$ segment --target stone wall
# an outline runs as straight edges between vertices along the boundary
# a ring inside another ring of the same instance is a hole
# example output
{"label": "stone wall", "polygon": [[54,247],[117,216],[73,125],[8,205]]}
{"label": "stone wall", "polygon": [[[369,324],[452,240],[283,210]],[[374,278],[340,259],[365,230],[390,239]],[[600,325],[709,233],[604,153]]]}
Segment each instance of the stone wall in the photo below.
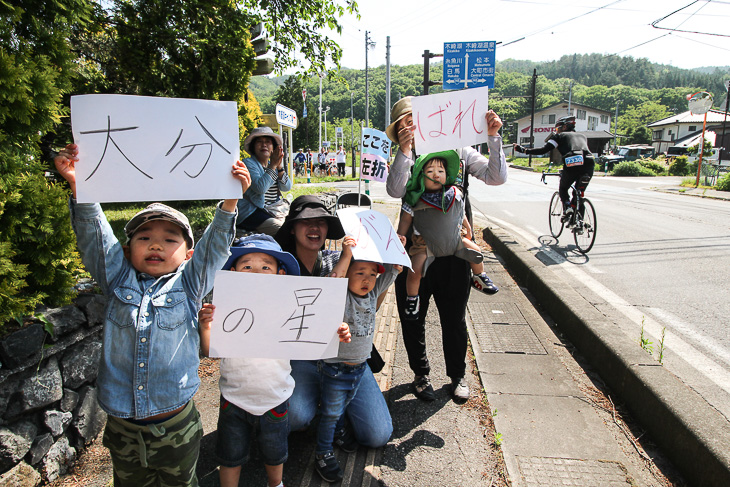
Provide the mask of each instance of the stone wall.
{"label": "stone wall", "polygon": [[42,323],[35,323],[4,338],[0,344],[0,485],[37,486],[44,480],[51,481],[66,473],[79,454],[102,430],[107,417],[97,404],[95,383],[101,354],[101,334],[106,298],[96,294],[80,294],[75,303],[62,308],[48,309],[41,312],[54,327],[54,337],[45,332]]}

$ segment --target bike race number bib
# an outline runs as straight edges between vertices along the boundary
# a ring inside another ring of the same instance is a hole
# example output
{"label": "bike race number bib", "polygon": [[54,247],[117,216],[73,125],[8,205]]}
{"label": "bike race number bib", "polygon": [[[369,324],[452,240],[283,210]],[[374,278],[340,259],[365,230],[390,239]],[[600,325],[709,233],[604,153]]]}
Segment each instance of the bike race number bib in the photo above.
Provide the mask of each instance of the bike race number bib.
{"label": "bike race number bib", "polygon": [[566,167],[570,167],[582,165],[584,161],[583,155],[573,155],[575,156],[570,156],[565,158],[565,163]]}

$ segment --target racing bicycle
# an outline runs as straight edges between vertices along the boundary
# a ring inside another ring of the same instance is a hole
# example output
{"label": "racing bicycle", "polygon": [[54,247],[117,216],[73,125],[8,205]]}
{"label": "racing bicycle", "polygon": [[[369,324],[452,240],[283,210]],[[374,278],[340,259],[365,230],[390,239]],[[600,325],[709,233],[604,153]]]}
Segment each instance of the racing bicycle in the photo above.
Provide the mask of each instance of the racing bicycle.
{"label": "racing bicycle", "polygon": [[[572,231],[576,246],[581,253],[585,254],[590,251],[594,244],[597,230],[597,221],[595,209],[590,200],[584,197],[584,191],[577,188],[576,182],[570,188],[572,196],[571,201],[576,203],[576,210],[568,217],[563,216],[563,205],[557,190],[552,196],[549,208],[549,225],[552,236],[557,239],[561,234],[565,226]],[[542,172],[541,182],[547,185],[546,176],[561,176],[562,172],[556,173],[548,173]]]}

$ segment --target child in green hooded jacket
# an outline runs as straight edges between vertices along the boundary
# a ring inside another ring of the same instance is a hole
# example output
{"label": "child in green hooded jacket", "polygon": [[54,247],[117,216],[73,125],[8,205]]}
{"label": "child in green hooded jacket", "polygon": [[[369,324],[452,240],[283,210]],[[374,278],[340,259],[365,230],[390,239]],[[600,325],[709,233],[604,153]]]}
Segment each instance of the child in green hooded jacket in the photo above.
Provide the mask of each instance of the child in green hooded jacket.
{"label": "child in green hooded jacket", "polygon": [[431,153],[421,156],[415,162],[412,175],[407,185],[397,233],[403,237],[413,224],[412,246],[409,251],[412,262],[412,270],[408,274],[406,283],[407,299],[405,309],[406,316],[414,319],[418,317],[420,280],[425,274],[430,263],[437,257],[455,255],[470,262],[473,274],[472,285],[481,292],[492,293],[493,286],[486,286],[484,282],[491,282],[484,271],[483,258],[480,247],[471,240],[472,230],[463,210],[465,204],[462,192],[454,183],[460,169],[460,160],[455,150]]}

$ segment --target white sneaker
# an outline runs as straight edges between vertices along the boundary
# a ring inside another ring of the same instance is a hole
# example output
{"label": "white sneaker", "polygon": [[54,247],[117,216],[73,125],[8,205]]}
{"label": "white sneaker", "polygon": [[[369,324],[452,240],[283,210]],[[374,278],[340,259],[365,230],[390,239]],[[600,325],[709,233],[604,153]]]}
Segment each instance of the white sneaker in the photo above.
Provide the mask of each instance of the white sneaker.
{"label": "white sneaker", "polygon": [[465,378],[463,376],[461,379],[452,379],[452,394],[455,399],[468,400],[470,396],[470,392],[468,384]]}

